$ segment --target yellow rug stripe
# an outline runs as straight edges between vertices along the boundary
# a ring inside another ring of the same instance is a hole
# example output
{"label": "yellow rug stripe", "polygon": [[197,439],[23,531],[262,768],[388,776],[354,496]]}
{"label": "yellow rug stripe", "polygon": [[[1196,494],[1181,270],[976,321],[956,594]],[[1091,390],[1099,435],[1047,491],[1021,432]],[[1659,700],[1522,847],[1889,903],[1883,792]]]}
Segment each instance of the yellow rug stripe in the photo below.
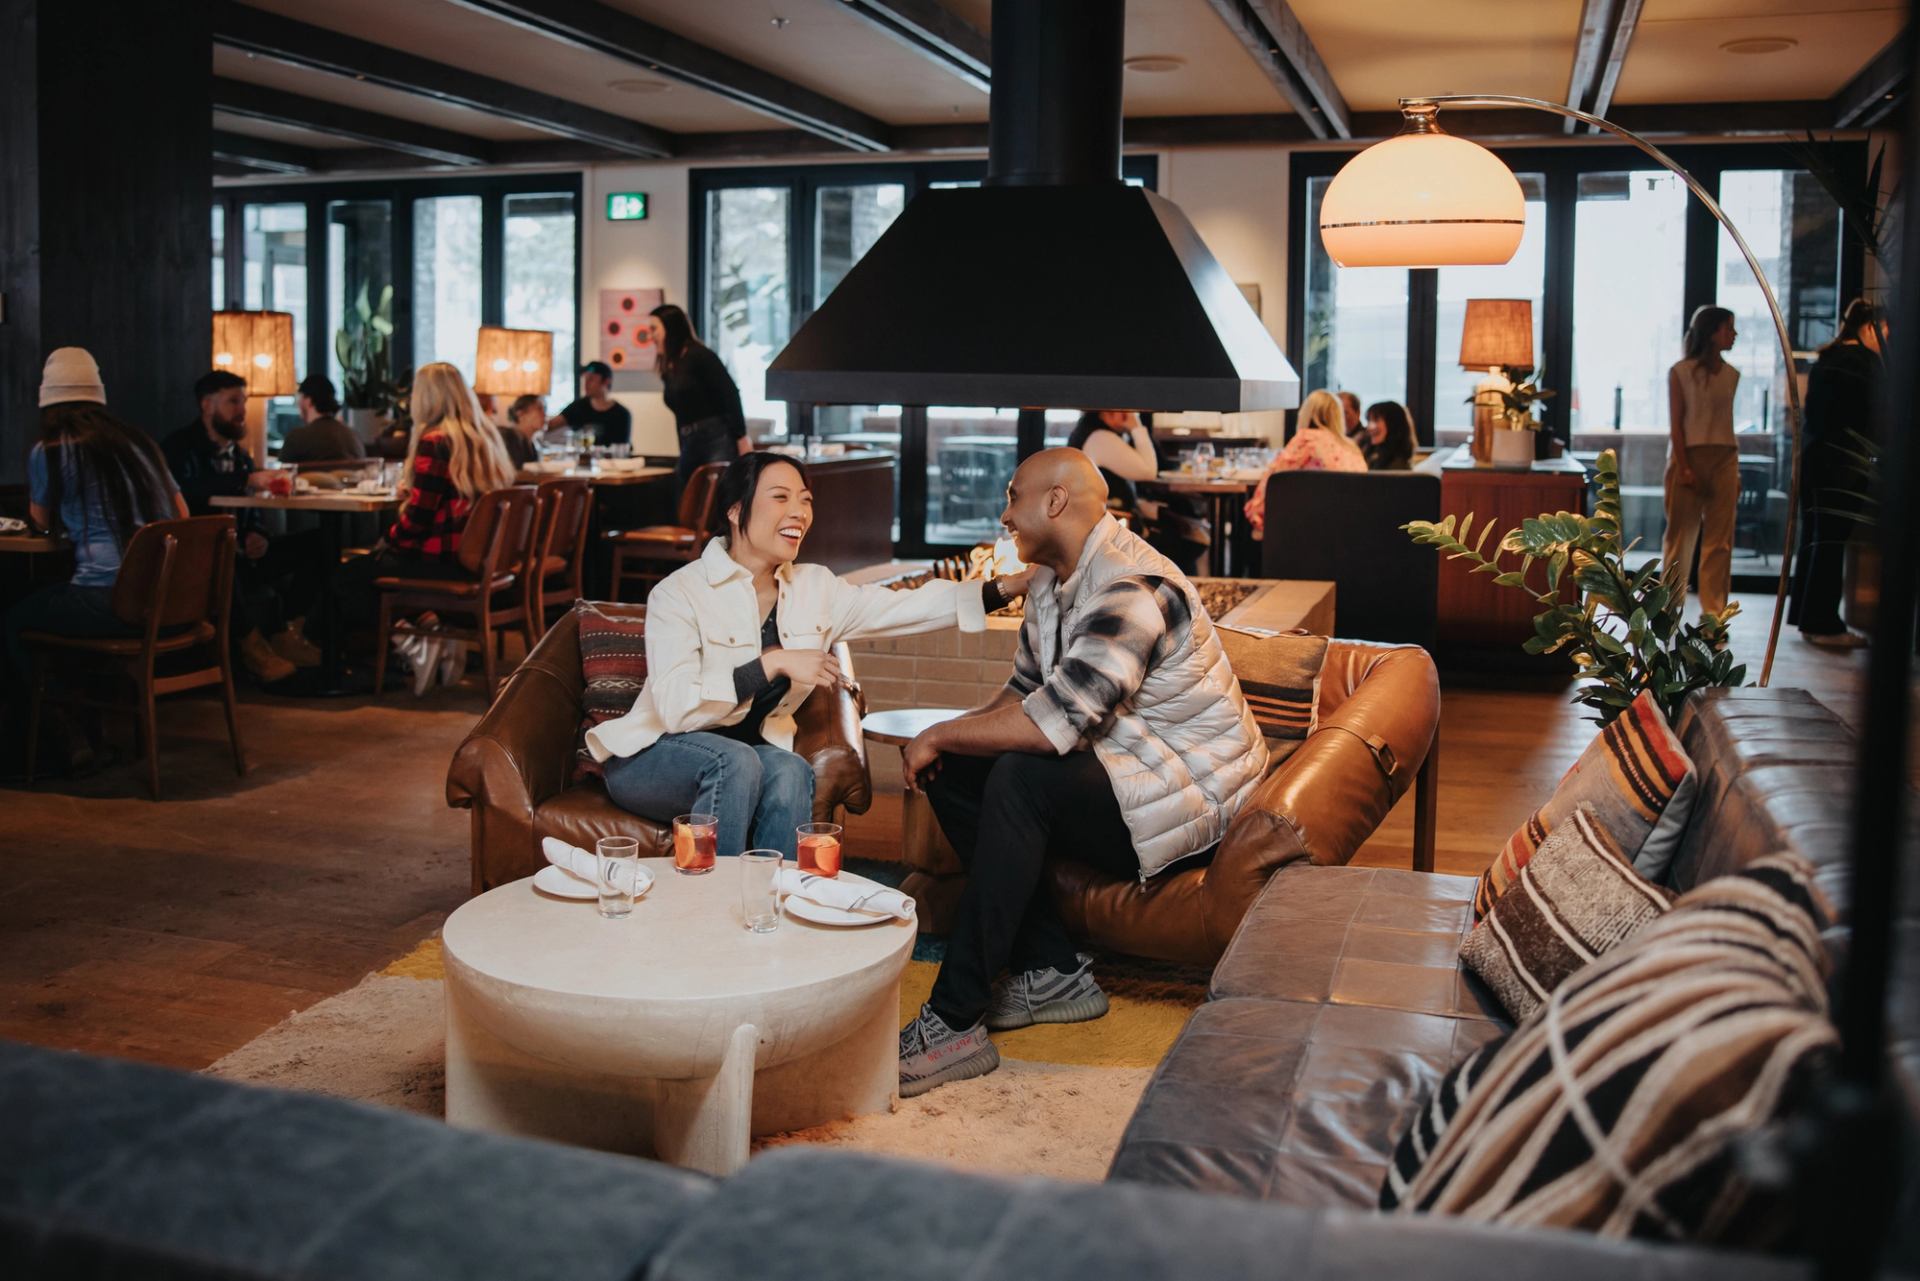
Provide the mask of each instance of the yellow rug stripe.
{"label": "yellow rug stripe", "polygon": [[379,972],[383,976],[435,981],[444,979],[444,967],[441,940],[437,933],[421,941],[413,950],[389,964]]}

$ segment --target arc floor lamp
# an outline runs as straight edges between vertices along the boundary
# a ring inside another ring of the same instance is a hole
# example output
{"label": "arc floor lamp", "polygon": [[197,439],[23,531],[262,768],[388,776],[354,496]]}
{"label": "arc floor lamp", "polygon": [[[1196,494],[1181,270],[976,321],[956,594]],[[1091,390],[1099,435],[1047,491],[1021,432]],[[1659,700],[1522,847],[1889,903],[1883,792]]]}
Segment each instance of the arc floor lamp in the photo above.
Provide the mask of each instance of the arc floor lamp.
{"label": "arc floor lamp", "polygon": [[1524,194],[1510,169],[1489,149],[1441,130],[1437,117],[1442,106],[1531,108],[1587,124],[1621,138],[1679,177],[1732,238],[1757,282],[1769,309],[1786,368],[1791,464],[1781,572],[1759,685],[1768,685],[1784,613],[1794,542],[1801,462],[1801,399],[1786,321],[1770,283],[1747,242],[1703,185],[1667,154],[1643,138],[1600,117],[1548,100],[1506,95],[1445,95],[1400,99],[1406,125],[1402,133],[1360,152],[1339,171],[1322,200],[1320,230],[1328,255],[1341,266],[1426,267],[1506,264],[1518,247],[1525,227]]}

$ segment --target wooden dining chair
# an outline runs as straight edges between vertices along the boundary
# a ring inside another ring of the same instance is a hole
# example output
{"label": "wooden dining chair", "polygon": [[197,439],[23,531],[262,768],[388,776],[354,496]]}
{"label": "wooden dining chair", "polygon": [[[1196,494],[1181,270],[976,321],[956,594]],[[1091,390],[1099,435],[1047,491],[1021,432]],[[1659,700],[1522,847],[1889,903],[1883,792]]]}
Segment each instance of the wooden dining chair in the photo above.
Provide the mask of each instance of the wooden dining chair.
{"label": "wooden dining chair", "polygon": [[[149,790],[154,801],[160,799],[155,700],[158,696],[214,685],[220,686],[236,773],[244,775],[247,769],[238,723],[229,632],[229,614],[238,536],[231,515],[148,522],[128,541],[110,601],[112,612],[130,633],[120,637],[84,637],[30,630],[22,636],[34,656],[25,767],[29,784],[34,779],[41,713],[45,701],[134,713],[147,768]],[[127,678],[135,691],[131,702],[102,699],[89,692],[48,690],[48,674],[57,665],[85,678],[102,674]],[[163,674],[156,660],[199,649],[210,650],[199,667],[171,661]]]}
{"label": "wooden dining chair", "polygon": [[676,524],[609,532],[604,536],[613,547],[612,594],[616,600],[622,599],[625,582],[630,578],[642,583],[641,601],[645,599],[645,591],[680,566],[699,558],[708,541],[720,482],[729,464],[722,461],[702,465],[692,474],[680,498]]}
{"label": "wooden dining chair", "polygon": [[[497,639],[506,631],[520,629],[529,652],[536,640],[521,585],[530,569],[537,493],[532,487],[516,486],[488,492],[476,500],[457,553],[460,577],[440,578],[391,575],[373,580],[380,597],[375,669],[375,695],[382,695],[394,616],[433,611],[441,621],[426,634],[475,644],[481,652],[489,701],[498,685]],[[449,621],[449,617],[468,620],[465,626]]]}
{"label": "wooden dining chair", "polygon": [[556,478],[540,481],[536,493],[536,515],[533,564],[538,568],[526,577],[527,609],[536,638],[546,632],[552,610],[568,608],[584,595],[583,580],[586,547],[593,506],[592,482],[584,478]]}

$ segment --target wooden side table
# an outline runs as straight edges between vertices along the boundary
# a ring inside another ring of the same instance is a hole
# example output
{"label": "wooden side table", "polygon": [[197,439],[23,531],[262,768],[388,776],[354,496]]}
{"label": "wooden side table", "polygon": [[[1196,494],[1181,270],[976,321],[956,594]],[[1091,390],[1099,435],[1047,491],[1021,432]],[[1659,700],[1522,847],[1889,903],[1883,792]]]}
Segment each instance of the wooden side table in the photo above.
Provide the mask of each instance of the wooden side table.
{"label": "wooden side table", "polygon": [[[941,830],[931,806],[922,793],[903,794],[902,833],[902,862],[911,870],[899,888],[915,900],[920,933],[943,934],[949,930],[967,871]],[[929,709],[900,709],[868,713],[861,721],[863,735],[868,741],[903,747],[927,727],[959,716],[963,709],[937,708]]]}

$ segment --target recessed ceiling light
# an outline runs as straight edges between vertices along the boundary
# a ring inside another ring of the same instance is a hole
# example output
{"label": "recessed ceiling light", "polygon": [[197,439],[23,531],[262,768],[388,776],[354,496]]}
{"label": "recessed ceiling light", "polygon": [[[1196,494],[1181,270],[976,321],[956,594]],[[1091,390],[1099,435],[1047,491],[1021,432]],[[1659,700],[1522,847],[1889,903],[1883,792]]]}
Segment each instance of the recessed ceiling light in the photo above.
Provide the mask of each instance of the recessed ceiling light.
{"label": "recessed ceiling light", "polygon": [[1798,41],[1794,38],[1779,36],[1762,36],[1737,39],[1723,43],[1720,47],[1722,51],[1735,54],[1752,55],[1778,53],[1797,47]]}
{"label": "recessed ceiling light", "polygon": [[621,79],[609,83],[608,87],[619,92],[634,94],[657,94],[671,91],[672,85],[665,81],[645,79]]}
{"label": "recessed ceiling light", "polygon": [[1144,73],[1171,73],[1179,70],[1186,65],[1186,60],[1182,57],[1167,55],[1142,55],[1125,59],[1123,65],[1127,70]]}

